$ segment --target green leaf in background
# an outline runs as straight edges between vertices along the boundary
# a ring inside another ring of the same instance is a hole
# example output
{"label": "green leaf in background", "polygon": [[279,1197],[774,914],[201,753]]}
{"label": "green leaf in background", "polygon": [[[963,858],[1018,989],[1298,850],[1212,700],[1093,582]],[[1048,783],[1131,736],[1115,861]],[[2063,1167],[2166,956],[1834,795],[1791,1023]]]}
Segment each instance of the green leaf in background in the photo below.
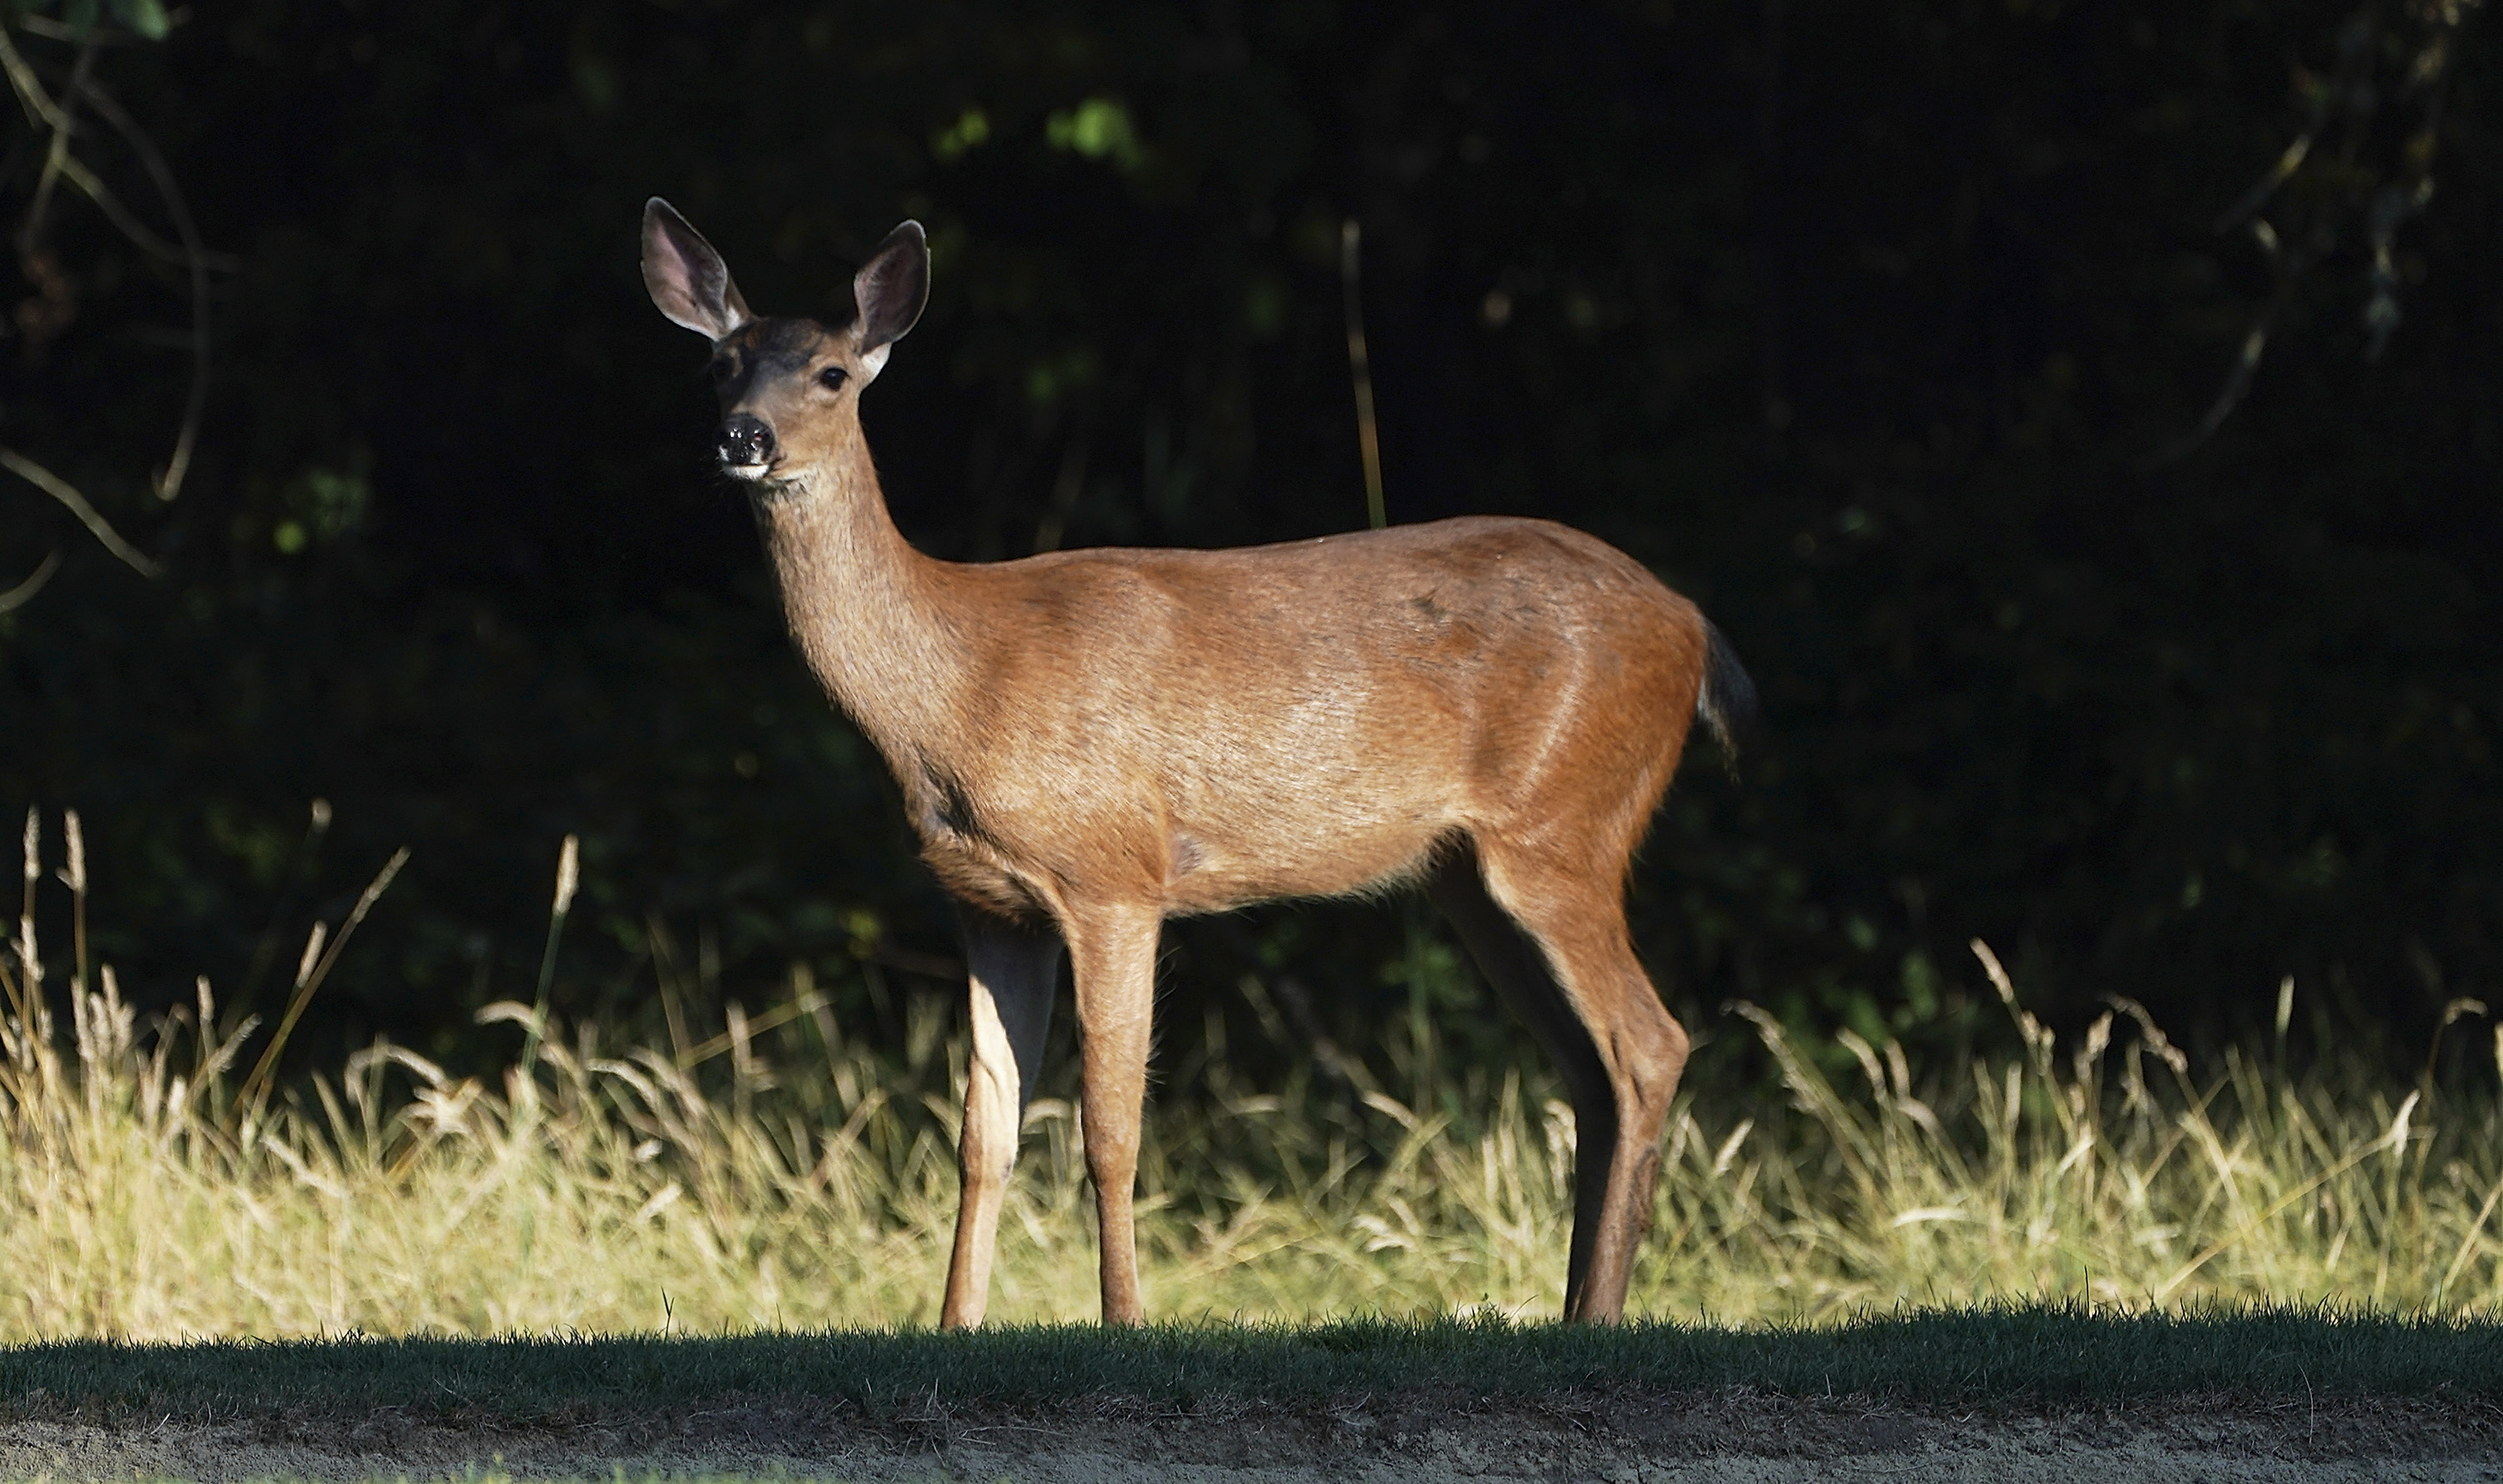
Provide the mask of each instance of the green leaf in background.
{"label": "green leaf in background", "polygon": [[111,8],[115,18],[134,32],[150,40],[162,40],[170,31],[170,21],[160,0],[111,0]]}
{"label": "green leaf in background", "polygon": [[113,0],[113,20],[119,20],[150,40],[165,40],[165,33],[174,28],[165,18],[165,5],[160,5],[160,0]]}

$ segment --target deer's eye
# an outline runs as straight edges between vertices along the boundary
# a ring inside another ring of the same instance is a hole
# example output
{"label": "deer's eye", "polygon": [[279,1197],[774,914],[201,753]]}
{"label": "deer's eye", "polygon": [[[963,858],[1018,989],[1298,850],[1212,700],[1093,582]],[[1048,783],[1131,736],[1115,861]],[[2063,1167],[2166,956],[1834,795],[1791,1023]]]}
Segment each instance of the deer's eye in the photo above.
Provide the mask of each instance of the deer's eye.
{"label": "deer's eye", "polygon": [[817,379],[820,385],[830,390],[840,389],[844,384],[847,378],[847,372],[843,367],[837,365],[830,365],[819,371]]}

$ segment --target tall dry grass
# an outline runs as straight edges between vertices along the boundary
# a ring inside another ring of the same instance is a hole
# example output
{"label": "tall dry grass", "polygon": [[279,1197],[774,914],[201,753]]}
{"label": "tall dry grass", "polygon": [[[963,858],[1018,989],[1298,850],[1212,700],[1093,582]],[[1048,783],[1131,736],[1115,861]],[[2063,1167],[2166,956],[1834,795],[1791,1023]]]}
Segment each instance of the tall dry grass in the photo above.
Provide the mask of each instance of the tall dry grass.
{"label": "tall dry grass", "polygon": [[[245,1069],[252,1027],[223,1035],[206,983],[192,1005],[141,1026],[108,967],[89,976],[82,938],[66,984],[49,985],[28,912],[0,974],[0,1341],[81,1333],[137,1337],[860,1327],[923,1323],[933,1316],[957,1194],[951,1144],[963,1057],[941,1011],[924,1008],[900,1048],[849,1039],[802,975],[774,1007],[698,1046],[618,1046],[518,1002],[483,1012],[515,1028],[520,1054],[497,1077],[463,1077],[386,1042],[281,1096],[269,1037]],[[1937,1069],[1841,1032],[1858,1074],[1836,1086],[1769,1016],[1742,1010],[1779,1066],[1783,1097],[1739,1117],[1708,1087],[1689,1088],[1665,1149],[1657,1231],[1638,1271],[1634,1311],[1733,1323],[1828,1321],[1873,1306],[2038,1298],[2143,1305],[2266,1298],[2460,1312],[2503,1298],[2503,1117],[2491,1093],[2381,1086],[2358,1061],[2289,1069],[2280,1052],[2234,1052],[2200,1069],[2125,1003],[2070,1047],[2035,1024],[1985,949],[1982,961],[2015,1020],[2023,1054]],[[1492,1308],[1541,1316],[1560,1306],[1573,1119],[1543,1082],[1410,1056],[1416,1085],[1367,1091],[1358,1109],[1299,1084],[1258,1094],[1213,1075],[1204,1096],[1155,1110],[1143,1164],[1142,1251],[1151,1314],[1277,1319]],[[994,1317],[1010,1321],[1090,1318],[1096,1290],[1080,1132],[1065,1099],[1039,1100],[1004,1223]],[[308,944],[290,1013],[317,988],[341,940]]]}

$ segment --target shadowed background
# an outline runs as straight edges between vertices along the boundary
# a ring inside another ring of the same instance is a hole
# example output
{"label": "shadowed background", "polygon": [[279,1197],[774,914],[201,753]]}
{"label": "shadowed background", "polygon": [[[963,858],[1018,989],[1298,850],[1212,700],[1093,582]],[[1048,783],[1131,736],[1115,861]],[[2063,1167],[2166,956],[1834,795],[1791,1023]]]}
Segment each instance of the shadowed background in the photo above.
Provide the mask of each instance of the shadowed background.
{"label": "shadowed background", "polygon": [[[1341,310],[1340,223],[1355,219],[1390,518],[1536,514],[1589,528],[1652,565],[1726,628],[1765,691],[1767,725],[1735,783],[1691,760],[1632,883],[1637,940],[1673,1010],[1709,1038],[1737,995],[1804,1028],[1962,1040],[1980,981],[1962,944],[1984,935],[2055,1024],[2118,992],[2213,1034],[2267,1020],[2288,973],[2314,1007],[2420,1037],[2448,999],[2492,987],[2503,919],[2497,732],[2503,104],[2494,24],[2469,17],[2438,117],[2408,86],[2421,6],[2245,3],[1263,6],[234,3],[97,50],[89,65],[163,152],[210,249],[213,371],[196,460],[177,500],[151,495],[192,367],[187,269],[136,247],[86,198],[52,208],[50,277],[20,236],[0,363],[0,439],[73,482],[165,573],[143,580],[30,484],[0,483],[0,587],[62,554],[49,586],[0,620],[0,798],[85,813],[98,951],[152,1003],[209,974],[230,1009],[275,1010],[310,922],[335,922],[394,847],[414,854],[317,1000],[295,1047],[325,1057],[378,1031],[457,1059],[512,1044],[469,1014],[535,985],[559,839],[579,833],[584,874],[553,993],[566,1014],[651,1018],[664,979],[704,1019],[724,995],[764,1002],[802,966],[847,1019],[901,1038],[912,996],[951,994],[952,940],[881,766],[791,655],[740,496],[714,475],[703,347],[650,310],[634,269],[640,203],[665,194],[717,244],[760,312],[839,314],[857,259],[906,215],[932,231],[935,298],[864,408],[899,524],[934,555],[990,560],[1058,545],[1251,543],[1359,526],[1365,508]],[[1361,1057],[1389,1018],[1434,1018],[1451,1056],[1508,1058],[1520,1037],[1472,989],[1422,908],[1317,905],[1179,926],[1169,934],[1159,1061],[1179,1091],[1201,1056],[1279,1068],[1321,1036]],[[76,7],[34,6],[12,35],[56,93],[76,63]],[[99,129],[80,149],[129,209],[170,234],[140,152]],[[2265,206],[2279,246],[2223,217],[2323,117],[2323,145]],[[2394,233],[2377,298],[2370,218],[2421,156],[2442,187]],[[0,209],[26,219],[46,135],[11,117]],[[2180,451],[2263,320],[2269,354],[2215,436]],[[67,894],[39,896],[47,950],[66,952]],[[2376,357],[2367,307],[2405,311]]]}

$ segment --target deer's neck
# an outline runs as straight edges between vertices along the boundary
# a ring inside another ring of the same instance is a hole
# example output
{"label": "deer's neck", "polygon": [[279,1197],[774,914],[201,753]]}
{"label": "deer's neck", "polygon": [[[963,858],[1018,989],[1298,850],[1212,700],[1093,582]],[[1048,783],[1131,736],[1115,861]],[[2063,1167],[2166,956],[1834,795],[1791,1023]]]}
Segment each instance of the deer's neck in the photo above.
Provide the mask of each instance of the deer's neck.
{"label": "deer's neck", "polygon": [[946,614],[943,565],[913,551],[892,524],[867,450],[857,445],[849,455],[818,464],[791,488],[757,501],[757,513],[794,639],[810,668],[900,773],[915,766],[943,740],[966,666],[964,636]]}

